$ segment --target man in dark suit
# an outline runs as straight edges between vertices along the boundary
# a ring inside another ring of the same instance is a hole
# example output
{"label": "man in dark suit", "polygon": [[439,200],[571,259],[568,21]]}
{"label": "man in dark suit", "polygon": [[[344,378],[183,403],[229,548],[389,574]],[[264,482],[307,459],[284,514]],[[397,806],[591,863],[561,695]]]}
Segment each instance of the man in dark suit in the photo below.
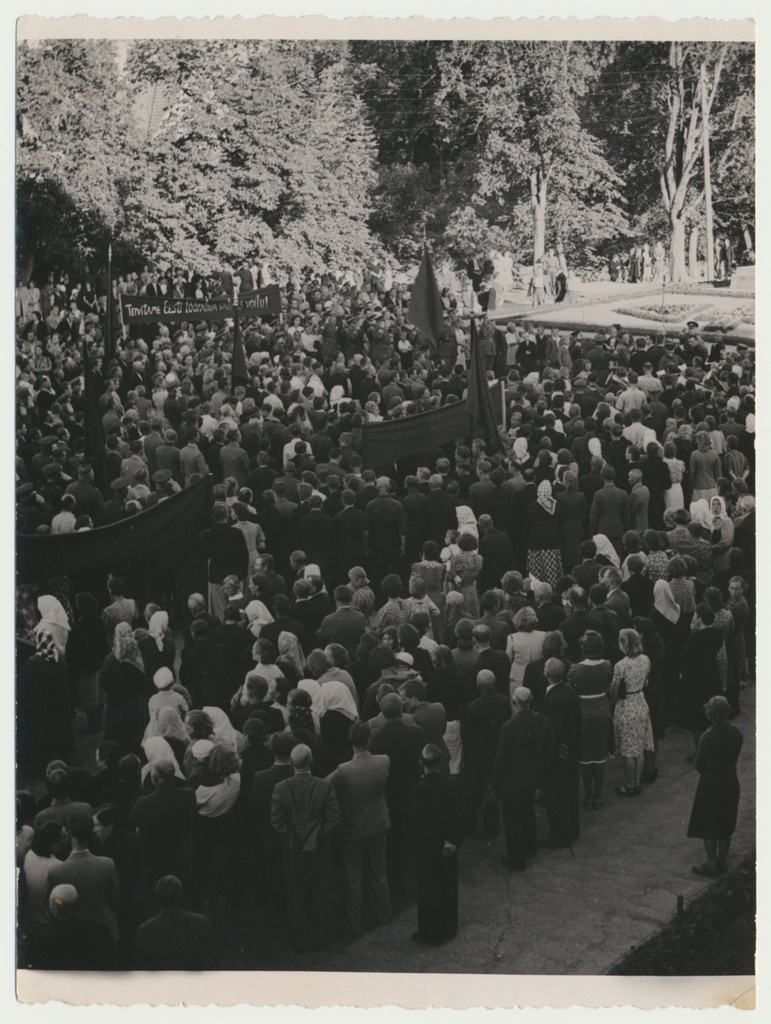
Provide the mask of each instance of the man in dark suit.
{"label": "man in dark suit", "polygon": [[426,519],[423,511],[426,497],[420,490],[417,476],[410,475],[405,478],[406,496],[401,500],[406,519],[406,553],[410,564],[419,560],[422,545],[426,537]]}
{"label": "man in dark suit", "polygon": [[195,791],[175,785],[175,766],[171,761],[161,760],[153,763],[150,772],[155,789],[147,795],[140,797],[132,810],[127,824],[129,829],[137,831],[139,837],[140,869],[144,899],[147,907],[151,906],[156,883],[164,875],[172,874],[181,880],[183,887],[192,885],[192,860],[193,830],[197,815]]}
{"label": "man in dark suit", "polygon": [[80,896],[72,884],[58,884],[51,889],[49,897],[50,924],[37,938],[25,942],[20,965],[36,970],[81,971],[106,971],[116,968],[116,948],[112,940],[109,928],[104,924],[81,920],[79,911]]}
{"label": "man in dark suit", "polygon": [[600,570],[604,567],[595,560],[597,552],[596,544],[593,540],[589,539],[582,542],[579,547],[579,553],[582,558],[582,563],[572,568],[571,573],[581,588],[588,592],[591,587],[598,582]]}
{"label": "man in dark suit", "polygon": [[348,586],[341,585],[334,589],[334,598],[336,610],[324,618],[316,634],[316,641],[322,647],[332,643],[340,644],[351,653],[355,651],[366,629],[366,620],[364,615],[351,607],[353,592]]}
{"label": "man in dark suit", "polygon": [[580,587],[571,587],[568,593],[572,613],[560,624],[558,628],[565,638],[567,645],[566,657],[574,664],[582,660],[580,641],[586,631],[591,630],[601,632],[601,622],[588,610],[588,594]]}
{"label": "man in dark suit", "polygon": [[292,776],[278,783],[273,790],[271,810],[271,825],[283,840],[283,857],[285,865],[290,943],[295,950],[302,952],[323,946],[324,926],[322,912],[324,893],[323,881],[328,837],[340,823],[341,815],[333,785],[327,780],[311,776],[312,756],[310,748],[300,743],[291,752]]}
{"label": "man in dark suit", "polygon": [[478,620],[474,620],[474,625],[485,625],[490,631],[490,646],[494,651],[506,652],[507,640],[511,630],[511,623],[498,618],[498,614],[501,609],[501,604],[498,594],[493,590],[482,593],[480,600],[480,610],[482,614]]}
{"label": "man in dark suit", "polygon": [[262,627],[259,636],[268,640],[277,648],[280,634],[286,632],[293,634],[298,640],[303,651],[307,655],[313,647],[313,638],[309,637],[302,625],[293,617],[291,604],[289,598],[284,594],[277,594],[273,601],[273,609],[274,621]]}
{"label": "man in dark suit", "polygon": [[161,909],[157,915],[139,926],[133,944],[133,966],[135,970],[192,971],[210,970],[216,966],[212,925],[205,915],[181,910],[182,885],[179,879],[172,875],[167,875],[159,879],[155,887],[155,894]]}
{"label": "man in dark suit", "polygon": [[293,527],[289,520],[279,512],[276,506],[276,493],[271,490],[265,490],[262,495],[262,511],[258,514],[257,519],[266,537],[266,548],[272,554],[279,572],[284,574],[288,568],[289,562],[289,556],[292,546],[292,535]]}
{"label": "man in dark suit", "polygon": [[615,485],[615,470],[610,466],[605,466],[602,471],[604,485],[594,496],[591,507],[589,521],[590,532],[592,536],[599,534],[604,534],[619,551],[622,538],[626,528],[628,495],[625,491]]}
{"label": "man in dark suit", "polygon": [[182,652],[179,673],[180,682],[189,692],[197,709],[208,705],[219,706],[224,695],[220,692],[221,676],[221,665],[225,655],[224,649],[211,641],[209,626],[205,620],[197,618],[192,622],[190,629],[192,643],[184,648]]}
{"label": "man in dark suit", "polygon": [[501,797],[507,855],[503,862],[506,867],[519,871],[525,871],[527,858],[536,856],[537,846],[535,791],[542,787],[547,769],[557,756],[557,744],[549,719],[530,708],[531,692],[523,687],[516,687],[513,697],[514,717],[502,727],[491,778],[491,784]]}
{"label": "man in dark suit", "polygon": [[509,699],[497,692],[495,675],[487,669],[478,672],[476,681],[479,696],[469,703],[460,725],[463,753],[463,778],[467,816],[466,833],[473,836],[479,810],[490,780],[494,758],[503,724],[511,718],[511,707]]}
{"label": "man in dark suit", "polygon": [[551,837],[545,846],[552,848],[570,847],[579,834],[579,759],[582,722],[580,704],[580,699],[572,686],[567,686],[565,664],[560,658],[549,658],[545,665],[544,672],[547,684],[543,707],[543,713],[551,724],[558,747],[557,758],[548,766],[544,788],[545,802]]}
{"label": "man in dark suit", "polygon": [[483,565],[477,581],[477,586],[480,593],[484,592],[498,586],[504,573],[513,567],[514,561],[514,554],[511,542],[507,534],[494,526],[492,518],[484,513],[479,519],[479,553],[483,560]]}
{"label": "man in dark suit", "polygon": [[221,619],[226,605],[226,599],[222,590],[222,583],[226,576],[234,575],[242,580],[247,577],[249,566],[249,556],[246,541],[242,531],[228,524],[228,507],[223,503],[214,504],[214,526],[205,534],[204,544],[208,565],[209,595],[209,612]]}
{"label": "man in dark suit", "polygon": [[406,535],[406,518],[401,503],[391,495],[391,481],[386,477],[382,477],[377,480],[377,496],[368,503],[365,509],[364,543],[370,566],[370,576],[378,587],[382,579],[391,572],[398,559],[404,555]]}
{"label": "man in dark suit", "polygon": [[440,474],[433,474],[429,479],[429,486],[430,490],[422,506],[422,512],[426,526],[426,540],[432,540],[443,548],[445,541],[445,536],[448,530],[457,528],[456,505],[456,500],[443,489],[443,480]]}
{"label": "man in dark suit", "polygon": [[353,491],[346,489],[341,494],[343,509],[334,516],[335,532],[334,547],[338,578],[344,577],[345,573],[350,566],[359,565],[364,561],[365,554],[364,537],[365,513],[355,506],[355,495]]}
{"label": "man in dark suit", "polygon": [[269,910],[277,912],[282,908],[285,897],[285,881],[282,863],[282,839],[270,826],[273,791],[277,784],[291,777],[294,772],[289,758],[297,741],[291,733],[275,732],[270,738],[270,749],[274,758],[274,765],[255,773],[247,799],[250,821],[247,833],[254,844],[255,854],[255,883],[263,903]]}
{"label": "man in dark suit", "polygon": [[413,940],[419,943],[437,946],[456,937],[458,922],[458,851],[463,837],[463,808],[459,779],[441,773],[442,759],[441,753],[435,745],[429,744],[421,750],[421,759],[424,775],[413,790],[412,811],[413,843],[417,890],[418,930],[412,934]]}
{"label": "man in dark suit", "polygon": [[117,915],[120,902],[120,890],[117,872],[112,858],[91,854],[87,847],[94,830],[93,818],[88,813],[77,812],[68,819],[66,828],[70,839],[71,852],[64,862],[55,862],[49,873],[48,879],[49,893],[55,886],[70,885],[76,889],[78,896],[78,920],[82,923],[94,926],[103,926],[107,928],[113,946],[117,946],[119,939]]}
{"label": "man in dark suit", "polygon": [[322,512],[323,499],[318,494],[312,494],[308,501],[310,509],[309,514],[299,519],[297,526],[298,545],[305,553],[309,563],[318,565],[322,578],[331,583],[335,568],[335,551],[336,529],[334,520]]}
{"label": "man in dark suit", "polygon": [[653,581],[643,574],[644,562],[642,556],[634,554],[629,557],[627,564],[630,574],[629,579],[621,583],[621,589],[629,599],[632,617],[642,616],[647,618],[653,606]]}
{"label": "man in dark suit", "polygon": [[[496,681],[496,691],[507,699],[509,692],[509,679],[511,664],[509,657],[504,651],[491,649],[491,632],[488,626],[483,624],[475,624],[472,633],[474,649],[477,653],[477,659],[474,667],[475,675],[473,683],[477,682],[479,672],[485,670],[492,672]],[[476,684],[466,689],[466,701],[470,702],[475,698]]]}
{"label": "man in dark suit", "polygon": [[386,836],[390,821],[385,797],[390,761],[389,756],[372,754],[369,749],[371,730],[366,722],[353,724],[348,732],[353,751],[353,760],[341,764],[328,778],[333,784],[342,815],[346,916],[348,930],[355,935],[361,934],[363,891],[368,892],[371,915],[379,925],[391,921],[391,908],[386,869]]}
{"label": "man in dark suit", "polygon": [[425,743],[425,733],[419,726],[409,724],[402,719],[402,701],[397,693],[385,695],[380,702],[380,710],[386,722],[371,738],[370,751],[374,754],[387,754],[390,759],[390,769],[385,795],[391,822],[386,849],[390,892],[393,900],[402,900],[408,897],[407,875],[410,858],[411,801],[413,789],[420,777],[420,753]]}

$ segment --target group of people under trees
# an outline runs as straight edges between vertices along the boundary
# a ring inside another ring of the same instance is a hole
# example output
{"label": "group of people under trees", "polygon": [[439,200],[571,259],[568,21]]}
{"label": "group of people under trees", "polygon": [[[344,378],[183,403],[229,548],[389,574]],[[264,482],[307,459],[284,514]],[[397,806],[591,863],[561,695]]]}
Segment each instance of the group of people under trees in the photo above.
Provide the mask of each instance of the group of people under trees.
{"label": "group of people under trees", "polygon": [[668,257],[666,248],[660,239],[653,244],[635,242],[628,250],[623,248],[612,253],[609,259],[609,270],[610,280],[614,282],[619,281],[628,283],[663,282],[668,281]]}
{"label": "group of people under trees", "polygon": [[[506,424],[495,437],[469,436],[378,467],[365,464],[363,425],[406,417],[464,400],[469,326],[456,318],[435,347],[406,322],[407,292],[386,293],[372,276],[363,287],[327,275],[285,290],[283,318],[244,331],[249,383],[232,387],[230,329],[201,324],[141,326],[118,339],[115,359],[104,358],[104,312],[71,308],[58,320],[19,317],[17,340],[17,530],[23,536],[86,532],[129,519],[210,476],[213,496],[211,523],[181,566],[121,549],[104,569],[41,579],[17,589],[19,962],[41,968],[199,969],[223,964],[229,906],[248,907],[270,937],[282,932],[296,951],[318,949],[337,927],[355,935],[418,898],[417,943],[442,944],[458,929],[458,856],[463,840],[502,820],[507,870],[524,872],[540,847],[572,849],[584,818],[606,806],[605,769],[617,756],[624,774],[609,803],[638,797],[659,778],[658,750],[673,729],[692,733],[699,781],[687,835],[703,840],[708,859],[695,872],[710,878],[725,872],[737,816],[742,688],[754,677],[755,370],[752,352],[704,342],[693,329],[679,337],[579,332],[563,337],[517,321],[479,331],[488,374],[505,380]],[[105,440],[99,477],[84,453],[84,351],[91,360]],[[538,844],[538,803],[549,829]]]}

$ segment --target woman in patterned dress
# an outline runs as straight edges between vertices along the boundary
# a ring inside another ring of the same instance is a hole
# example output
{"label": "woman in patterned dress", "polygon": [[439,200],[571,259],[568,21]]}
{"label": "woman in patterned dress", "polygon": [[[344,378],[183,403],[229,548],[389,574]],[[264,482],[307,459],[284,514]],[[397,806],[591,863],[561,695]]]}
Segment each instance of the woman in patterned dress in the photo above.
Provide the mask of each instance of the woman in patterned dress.
{"label": "woman in patterned dress", "polygon": [[704,600],[711,607],[715,614],[714,626],[723,634],[723,641],[717,655],[717,664],[720,676],[723,694],[727,692],[728,678],[727,640],[734,628],[734,622],[733,617],[724,604],[723,596],[718,587],[708,587],[704,594]]}
{"label": "woman in patterned dress", "polygon": [[640,634],[635,629],[622,629],[619,635],[619,647],[625,656],[615,665],[611,695],[615,701],[614,720],[617,752],[623,759],[625,785],[616,788],[616,793],[623,796],[638,796],[641,792],[639,781],[645,750],[654,750],[654,741],[648,705],[643,692],[650,672],[650,661],[643,651],[643,643]]}
{"label": "woman in patterned dress", "polygon": [[562,516],[561,508],[552,495],[552,487],[548,480],[544,480],[538,485],[536,501],[531,502],[527,512],[529,520],[527,566],[528,574],[543,582],[549,583],[554,589],[563,574],[561,554],[562,540],[561,524]]}
{"label": "woman in patterned dress", "polygon": [[662,544],[659,534],[654,530],[650,529],[645,531],[643,538],[645,548],[647,552],[643,572],[654,584],[658,580],[666,580],[668,571],[669,561],[666,553],[662,548]]}
{"label": "woman in patterned dress", "polygon": [[445,603],[444,584],[447,570],[445,564],[441,561],[438,545],[433,541],[427,541],[423,544],[421,561],[413,564],[411,570],[411,578],[418,577],[423,579],[426,585],[426,596],[440,609],[440,619],[434,623],[434,637],[441,637],[444,629],[444,607]]}
{"label": "woman in patterned dress", "polygon": [[483,559],[478,553],[478,540],[471,532],[462,532],[459,536],[457,541],[460,553],[451,557],[448,572],[448,578],[453,587],[463,595],[463,603],[462,610],[464,615],[473,619],[479,617],[479,604],[476,583],[483,564]]}

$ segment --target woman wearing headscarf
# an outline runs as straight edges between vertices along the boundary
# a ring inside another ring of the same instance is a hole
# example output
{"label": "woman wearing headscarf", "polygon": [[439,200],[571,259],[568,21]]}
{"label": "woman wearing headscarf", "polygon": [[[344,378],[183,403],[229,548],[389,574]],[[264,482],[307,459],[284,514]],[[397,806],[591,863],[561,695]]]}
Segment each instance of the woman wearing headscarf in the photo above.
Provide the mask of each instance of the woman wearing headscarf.
{"label": "woman wearing headscarf", "polygon": [[293,686],[305,675],[305,659],[297,637],[293,634],[283,630],[278,636],[278,656],[276,665]]}
{"label": "woman wearing headscarf", "polygon": [[713,556],[713,567],[716,572],[729,567],[729,552],[734,540],[734,525],[727,513],[725,500],[721,497],[715,495],[710,502],[710,509],[712,520],[710,525]]}
{"label": "woman wearing headscarf", "polygon": [[717,494],[717,481],[721,474],[720,458],[712,448],[709,435],[706,431],[697,431],[696,436],[697,450],[692,452],[688,464],[688,472],[691,491],[691,502],[703,499],[709,500]]}
{"label": "woman wearing headscarf", "polygon": [[536,500],[531,502],[528,508],[527,561],[527,573],[555,587],[563,574],[561,555],[562,536],[561,531],[561,508],[553,496],[551,484],[544,479],[538,486]]}
{"label": "woman wearing headscarf", "polygon": [[701,733],[708,727],[704,712],[704,705],[712,697],[721,693],[721,683],[717,660],[718,653],[723,641],[723,635],[714,625],[715,613],[707,603],[699,603],[691,624],[691,631],[681,655],[681,671],[677,705],[677,717],[679,726],[692,732],[694,740],[694,754],[687,759],[693,762]]}
{"label": "woman wearing headscarf", "polygon": [[688,838],[702,838],[707,858],[707,863],[691,868],[695,875],[712,878],[728,872],[727,858],[737,819],[740,789],[736,766],[743,742],[743,733],[730,722],[732,711],[729,702],[720,695],[715,695],[707,703],[704,710],[709,726],[701,736],[694,762],[700,777],[695,794],[687,831]]}
{"label": "woman wearing headscarf", "polygon": [[180,714],[175,708],[165,706],[158,709],[151,717],[145,732],[144,744],[150,739],[157,737],[163,738],[171,749],[178,765],[183,769],[185,754],[191,741]]}
{"label": "woman wearing headscarf", "polygon": [[150,791],[154,788],[152,784],[151,773],[152,765],[160,761],[168,761],[174,764],[175,770],[175,778],[180,781],[184,781],[184,775],[171,745],[164,736],[156,735],[145,739],[142,744],[142,749],[147,760],[146,764],[142,767],[140,775],[143,793]]}
{"label": "woman wearing headscarf", "polygon": [[607,536],[603,534],[596,534],[592,538],[596,548],[595,560],[602,564],[620,568],[621,564],[619,555],[611,542]]}
{"label": "woman wearing headscarf", "polygon": [[213,733],[209,738],[216,743],[222,743],[235,754],[239,754],[244,745],[244,736],[233,727],[226,713],[218,707],[207,706],[202,710],[208,715],[213,727]]}
{"label": "woman wearing headscarf", "polygon": [[17,687],[17,755],[20,766],[33,777],[42,777],[49,761],[68,758],[74,749],[73,728],[73,709],[66,670],[53,635],[44,629],[35,633],[35,654],[28,658],[21,669]]}
{"label": "woman wearing headscarf", "polygon": [[95,733],[101,730],[101,693],[98,682],[98,673],[109,650],[106,630],[100,616],[96,600],[90,593],[79,593],[75,599],[77,615],[67,642],[66,661],[71,687],[79,709],[86,714],[88,733]]}
{"label": "woman wearing headscarf", "polygon": [[351,759],[353,754],[348,735],[351,724],[359,719],[353,697],[344,683],[333,680],[322,684],[319,698],[320,732],[318,759],[315,767],[320,775],[327,775],[342,763]]}
{"label": "woman wearing headscarf", "polygon": [[580,563],[579,547],[587,537],[586,523],[588,519],[585,494],[578,489],[578,478],[575,472],[569,470],[564,473],[563,480],[564,489],[554,496],[559,510],[559,521],[561,536],[561,553],[562,565],[571,567]]}
{"label": "woman wearing headscarf", "polygon": [[128,623],[120,623],[116,626],[112,651],[105,659],[99,675],[99,685],[105,695],[104,738],[118,743],[124,753],[139,753],[145,729],[149,719],[148,702],[148,686],[143,659]]}
{"label": "woman wearing headscarf", "polygon": [[70,632],[70,624],[65,609],[57,598],[50,594],[39,596],[37,604],[41,617],[40,621],[35,628],[35,632],[46,631],[52,635],[56,643],[59,656],[64,657]]}
{"label": "woman wearing headscarf", "polygon": [[255,638],[259,638],[262,627],[276,621],[266,606],[262,601],[255,599],[248,604],[244,610],[248,621],[248,626],[249,630]]}
{"label": "woman wearing headscarf", "polygon": [[149,676],[153,676],[162,667],[168,668],[173,674],[176,650],[173,638],[169,632],[169,616],[167,611],[157,610],[150,617],[147,634],[137,641],[139,649],[145,664],[145,670]]}

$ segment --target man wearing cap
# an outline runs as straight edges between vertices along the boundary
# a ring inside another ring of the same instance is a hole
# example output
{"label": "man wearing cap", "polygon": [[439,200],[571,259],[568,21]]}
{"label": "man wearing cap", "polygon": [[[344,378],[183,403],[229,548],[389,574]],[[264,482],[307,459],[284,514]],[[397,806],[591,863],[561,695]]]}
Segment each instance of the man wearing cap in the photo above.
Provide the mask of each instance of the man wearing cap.
{"label": "man wearing cap", "polygon": [[78,479],[69,484],[65,490],[65,494],[70,494],[75,498],[76,506],[76,516],[89,515],[95,526],[101,526],[104,515],[104,502],[101,494],[97,488],[93,486],[93,471],[89,465],[83,464],[78,467],[77,475]]}
{"label": "man wearing cap", "polygon": [[327,839],[341,821],[341,814],[334,787],[328,779],[314,778],[311,773],[313,758],[310,748],[302,743],[292,749],[290,758],[294,774],[276,785],[272,796],[271,825],[283,840],[283,853],[287,890],[287,909],[290,943],[297,952],[305,952],[323,945],[325,929],[323,919],[324,871],[327,860]]}
{"label": "man wearing cap", "polygon": [[557,756],[558,748],[551,724],[545,716],[531,709],[531,692],[523,687],[516,687],[513,694],[513,718],[502,726],[491,777],[491,784],[501,797],[507,856],[503,860],[504,866],[517,871],[524,871],[527,866],[527,857],[536,857],[537,845],[535,791],[542,787],[546,772]]}
{"label": "man wearing cap", "polygon": [[412,796],[412,832],[417,891],[417,931],[412,934],[412,939],[419,944],[439,946],[455,937],[458,925],[458,852],[463,836],[463,821],[461,787],[458,780],[441,772],[442,762],[441,751],[433,744],[428,744],[421,750],[420,761],[424,774],[415,787]]}
{"label": "man wearing cap", "polygon": [[110,487],[113,493],[113,497],[104,505],[104,524],[108,525],[127,517],[126,504],[128,492],[128,480],[124,477],[118,477],[111,482]]}

